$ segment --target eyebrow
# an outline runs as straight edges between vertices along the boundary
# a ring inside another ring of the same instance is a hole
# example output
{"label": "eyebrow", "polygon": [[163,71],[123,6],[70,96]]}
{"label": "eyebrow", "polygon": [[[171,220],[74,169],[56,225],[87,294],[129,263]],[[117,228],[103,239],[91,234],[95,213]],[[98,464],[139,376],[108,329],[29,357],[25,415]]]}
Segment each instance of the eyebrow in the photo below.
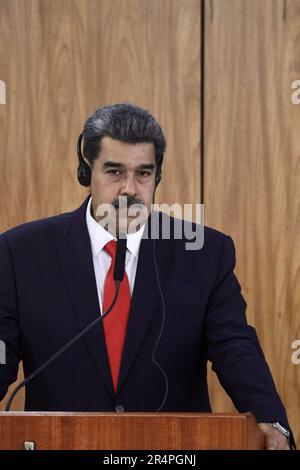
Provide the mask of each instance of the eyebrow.
{"label": "eyebrow", "polygon": [[[118,162],[110,161],[105,161],[103,165],[104,168],[125,168],[125,165],[122,164]],[[151,163],[152,164],[144,164],[138,165],[138,167],[136,168],[145,170],[147,169],[152,170],[155,168],[155,165]]]}
{"label": "eyebrow", "polygon": [[144,170],[148,169],[151,170],[155,168],[155,165],[153,164],[142,164],[137,167],[141,169],[146,169]]}
{"label": "eyebrow", "polygon": [[113,167],[120,168],[124,166],[120,163],[111,161],[107,161],[105,162],[104,162],[103,166],[104,168]]}

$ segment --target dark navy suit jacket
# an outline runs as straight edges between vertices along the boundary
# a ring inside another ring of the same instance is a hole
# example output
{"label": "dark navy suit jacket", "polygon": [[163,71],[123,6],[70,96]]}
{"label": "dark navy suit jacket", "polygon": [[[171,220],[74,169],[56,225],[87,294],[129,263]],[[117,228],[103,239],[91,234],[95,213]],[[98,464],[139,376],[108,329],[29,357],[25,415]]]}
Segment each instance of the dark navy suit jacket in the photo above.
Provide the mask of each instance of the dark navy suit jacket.
{"label": "dark navy suit jacket", "polygon": [[[152,357],[162,324],[162,303],[156,278],[153,254],[153,240],[141,240],[140,251],[117,393],[114,393],[105,345],[103,327],[100,323],[82,339],[31,382],[26,388],[26,410],[61,411],[113,411],[118,406],[127,411],[156,411],[162,403],[166,392],[166,383],[160,367],[164,370],[168,380],[168,393],[162,411],[211,412],[207,383],[207,360],[211,361],[220,382],[240,412],[253,412],[258,422],[278,421],[288,427],[285,411],[277,392],[254,329],[248,325],[245,316],[246,304],[234,273],[235,251],[232,239],[219,231],[205,227],[203,248],[197,251],[186,251],[185,240],[159,240],[155,242],[159,276],[165,304],[165,323],[155,355],[159,368]],[[99,315],[100,310],[97,293],[90,242],[85,218],[87,199],[78,210],[22,225],[0,234],[0,339],[6,342],[8,363],[0,366],[0,400],[4,397],[8,387],[17,377],[18,363],[23,360],[25,377]]]}

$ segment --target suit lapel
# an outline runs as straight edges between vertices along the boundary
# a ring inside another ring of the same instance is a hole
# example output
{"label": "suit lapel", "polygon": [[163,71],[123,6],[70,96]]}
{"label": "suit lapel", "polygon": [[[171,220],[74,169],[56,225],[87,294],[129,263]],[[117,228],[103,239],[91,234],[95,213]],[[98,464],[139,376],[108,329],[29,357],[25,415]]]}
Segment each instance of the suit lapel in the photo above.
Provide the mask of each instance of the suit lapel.
{"label": "suit lapel", "polygon": [[[88,200],[86,200],[82,206],[76,211],[75,211],[71,222],[64,234],[62,241],[58,248],[59,256],[65,282],[72,304],[79,331],[83,330],[85,327],[99,316],[101,312],[98,297],[91,249],[89,236],[85,220],[85,213]],[[85,344],[91,358],[93,360],[101,378],[102,378],[108,391],[113,397],[114,393],[107,354],[103,327],[103,323],[100,322],[82,338]]]}
{"label": "suit lapel", "polygon": [[162,288],[171,261],[173,252],[170,240],[160,240],[142,239],[139,252],[139,256],[134,288],[132,297],[130,314],[128,322],[126,337],[122,360],[117,392],[119,392],[141,347],[154,313],[160,301],[160,295],[155,270],[153,255],[153,243],[155,243],[156,255],[160,283]]}

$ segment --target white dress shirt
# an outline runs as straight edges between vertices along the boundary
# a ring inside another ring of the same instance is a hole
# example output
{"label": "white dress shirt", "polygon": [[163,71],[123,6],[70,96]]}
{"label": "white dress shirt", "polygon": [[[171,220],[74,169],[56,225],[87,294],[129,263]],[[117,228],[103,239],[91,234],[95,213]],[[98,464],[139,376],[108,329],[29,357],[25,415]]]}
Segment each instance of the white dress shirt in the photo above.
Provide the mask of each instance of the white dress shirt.
{"label": "white dress shirt", "polygon": [[[111,240],[116,240],[116,238],[111,234],[94,219],[91,214],[91,204],[92,198],[90,198],[87,206],[86,215],[86,221],[92,248],[93,260],[99,303],[101,307],[101,313],[103,313],[102,302],[103,304],[103,294],[105,278],[111,263],[111,258],[108,253],[104,250],[104,246]],[[125,268],[128,278],[131,296],[133,291],[136,273],[140,245],[145,225],[143,225],[138,231],[127,235],[127,246],[125,264]]]}

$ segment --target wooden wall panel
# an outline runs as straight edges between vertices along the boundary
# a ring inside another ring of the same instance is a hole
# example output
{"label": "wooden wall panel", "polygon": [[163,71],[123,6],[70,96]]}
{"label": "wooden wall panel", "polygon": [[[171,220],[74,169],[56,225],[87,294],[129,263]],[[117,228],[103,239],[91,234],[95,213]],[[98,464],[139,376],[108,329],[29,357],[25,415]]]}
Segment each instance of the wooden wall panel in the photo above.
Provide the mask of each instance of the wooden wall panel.
{"label": "wooden wall panel", "polygon": [[[5,81],[7,90],[6,105],[0,105],[1,178],[0,193],[0,232],[23,222],[51,215],[76,208],[87,194],[76,181],[76,142],[86,117],[100,106],[114,102],[131,101],[149,109],[161,123],[166,133],[168,147],[162,181],[157,193],[157,202],[198,203],[200,194],[199,131],[200,71],[200,1],[195,0],[0,0],[0,79]],[[15,401],[14,409],[21,409],[23,403],[21,399]]]}
{"label": "wooden wall panel", "polygon": [[[296,0],[213,0],[206,2],[206,52],[205,185],[206,223],[230,234],[235,241],[237,252],[237,272],[248,306],[248,319],[256,328],[280,394],[286,406],[290,421],[299,442],[300,436],[300,365],[294,365],[291,360],[293,340],[300,338],[300,321],[299,312],[300,298],[299,285],[300,239],[299,234],[300,158],[300,105],[291,104],[292,81],[300,78],[299,43],[300,19],[300,2]],[[211,376],[211,388],[215,410],[229,411],[233,408],[215,381]]]}

